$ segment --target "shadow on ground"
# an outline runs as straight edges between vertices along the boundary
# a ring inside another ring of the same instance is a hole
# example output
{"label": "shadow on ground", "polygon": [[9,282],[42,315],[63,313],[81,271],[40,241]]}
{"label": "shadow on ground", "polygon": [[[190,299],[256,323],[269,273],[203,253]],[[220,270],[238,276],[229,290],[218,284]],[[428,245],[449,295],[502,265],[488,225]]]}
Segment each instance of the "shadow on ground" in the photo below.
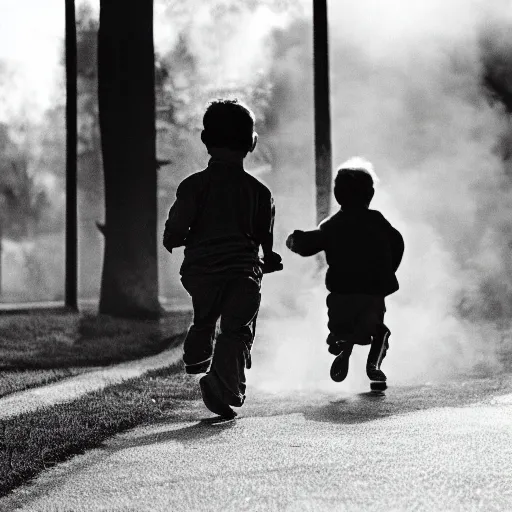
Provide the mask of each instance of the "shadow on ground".
{"label": "shadow on ground", "polygon": [[463,378],[427,385],[403,386],[390,387],[386,392],[367,392],[337,397],[331,395],[321,394],[307,396],[267,394],[250,390],[247,405],[240,410],[241,417],[270,416],[298,413],[302,413],[307,420],[337,423],[354,424],[382,419],[387,417],[419,411],[447,407],[463,407],[479,402],[484,402],[496,396],[512,393],[512,374],[507,372],[495,377],[475,378]]}
{"label": "shadow on ground", "polygon": [[177,429],[173,429],[141,436],[133,439],[123,439],[111,444],[104,448],[107,452],[113,452],[129,448],[140,447],[162,443],[167,443],[171,441],[178,442],[184,444],[192,444],[199,440],[205,440],[213,437],[221,433],[227,429],[233,428],[236,424],[236,420],[225,422],[219,421],[214,418],[205,418],[192,425]]}

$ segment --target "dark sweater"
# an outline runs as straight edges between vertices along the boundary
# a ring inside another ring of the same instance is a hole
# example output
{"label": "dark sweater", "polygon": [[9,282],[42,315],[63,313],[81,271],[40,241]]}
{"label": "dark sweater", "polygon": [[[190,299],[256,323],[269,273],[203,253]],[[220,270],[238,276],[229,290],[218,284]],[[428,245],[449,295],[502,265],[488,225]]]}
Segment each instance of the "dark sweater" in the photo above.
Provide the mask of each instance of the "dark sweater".
{"label": "dark sweater", "polygon": [[259,256],[259,246],[263,247],[265,253],[271,253],[273,240],[274,205],[269,189],[240,166],[218,161],[212,158],[205,170],[192,174],[180,183],[176,193],[176,199],[170,210],[164,233],[164,246],[171,252],[173,248],[185,245],[185,257],[180,271],[182,275],[218,274],[229,275],[246,274],[258,277],[262,275],[262,262]]}
{"label": "dark sweater", "polygon": [[326,286],[329,291],[346,294],[360,293],[387,296],[398,290],[399,286],[395,274],[403,256],[404,244],[402,236],[384,217],[380,212],[364,208],[345,211],[341,210],[322,223],[317,230],[305,232],[299,231],[294,232],[294,251],[304,256],[312,255],[325,250],[328,267],[326,277]]}

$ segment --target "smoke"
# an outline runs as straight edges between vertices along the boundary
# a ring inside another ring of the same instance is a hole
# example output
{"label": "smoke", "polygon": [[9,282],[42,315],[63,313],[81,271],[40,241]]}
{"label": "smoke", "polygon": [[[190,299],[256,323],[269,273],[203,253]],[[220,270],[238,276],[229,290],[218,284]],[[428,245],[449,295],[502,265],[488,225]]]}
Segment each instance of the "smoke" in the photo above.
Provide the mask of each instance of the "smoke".
{"label": "smoke", "polygon": [[[344,0],[330,3],[330,47],[334,166],[356,154],[370,159],[381,181],[371,207],[380,210],[404,236],[407,251],[397,275],[402,289],[387,299],[386,323],[392,328],[391,347],[383,367],[392,383],[425,382],[469,371],[496,371],[502,368],[501,353],[510,335],[512,278],[511,241],[512,199],[509,162],[503,155],[511,152],[511,120],[501,101],[493,102],[484,86],[486,69],[501,61],[495,58],[511,46],[504,36],[512,26],[512,2],[456,1],[451,2],[416,0],[410,1]],[[327,381],[331,357],[325,354],[326,318],[325,293],[313,260],[307,266],[285,251],[286,273],[265,278],[263,303],[274,313],[261,321],[260,339],[264,347],[255,346],[255,367],[250,376],[250,383],[270,389],[333,388]],[[367,387],[364,365],[367,349],[356,347],[348,381],[335,389],[348,391]],[[305,221],[299,205],[288,202],[284,230],[313,228],[314,218]],[[313,125],[304,123],[301,129],[294,132],[300,144],[311,144]],[[304,82],[303,71],[286,65],[289,81]],[[501,70],[510,85],[512,67]],[[296,109],[304,108],[304,97],[296,97]]]}
{"label": "smoke", "polygon": [[[390,298],[388,319],[392,326],[394,353],[389,354],[389,369],[398,376],[412,380],[420,375],[435,376],[483,363],[494,366],[501,333],[494,327],[499,313],[487,311],[482,287],[495,281],[510,284],[509,230],[502,220],[510,217],[511,197],[505,165],[496,145],[511,123],[500,104],[491,104],[483,87],[482,34],[492,19],[505,18],[510,14],[511,3],[494,4],[492,12],[485,2],[415,2],[388,2],[385,9],[373,2],[345,2],[333,10],[331,22],[341,28],[334,31],[333,48],[345,48],[343,54],[352,53],[352,59],[333,60],[334,109],[336,154],[351,152],[363,153],[373,161],[383,182],[373,206],[381,211],[403,232],[407,247],[403,266],[399,271],[401,291]],[[506,303],[507,297],[492,285],[492,299]],[[464,303],[476,315],[478,322],[472,321],[460,310]]]}
{"label": "smoke", "polygon": [[196,60],[196,64],[202,75],[209,79],[209,90],[214,91],[227,90],[231,87],[240,89],[253,83],[258,75],[267,71],[271,61],[271,49],[268,44],[268,36],[273,29],[286,26],[289,15],[281,9],[273,9],[268,5],[255,3],[249,6],[231,4],[222,1],[208,2],[194,0],[181,5],[164,0],[156,0],[155,5],[155,47],[159,53],[166,54],[177,44],[179,33],[185,33],[189,46],[189,50]]}
{"label": "smoke", "polygon": [[[511,212],[512,207],[510,158],[512,152],[511,107],[506,107],[502,94],[494,102],[485,84],[512,86],[511,44],[507,39],[512,23],[512,0],[409,0],[339,0],[329,2],[332,119],[333,123],[334,167],[355,155],[370,159],[380,180],[371,208],[379,209],[404,236],[407,250],[398,273],[401,289],[387,300],[386,322],[392,330],[391,347],[383,367],[391,382],[425,382],[476,369],[493,371],[501,369],[500,353],[509,336],[512,309]],[[285,271],[264,277],[262,307],[249,383],[270,391],[321,389],[327,392],[351,391],[368,388],[364,368],[367,348],[354,349],[349,377],[341,386],[329,381],[329,367],[332,357],[326,351],[327,321],[323,275],[315,258],[305,259],[290,253],[283,244],[290,230],[314,228],[313,99],[311,1],[299,0],[295,11],[272,9],[272,2],[262,2],[259,7],[235,8],[228,2],[203,2],[198,0],[181,4],[161,0],[156,3],[155,31],[157,51],[167,53],[176,43],[179,31],[186,31],[191,50],[212,91],[249,88],[259,77],[268,75],[273,87],[273,111],[269,125],[259,141],[272,147],[274,172],[261,176],[273,189],[277,208],[275,232],[276,248],[284,257]]]}

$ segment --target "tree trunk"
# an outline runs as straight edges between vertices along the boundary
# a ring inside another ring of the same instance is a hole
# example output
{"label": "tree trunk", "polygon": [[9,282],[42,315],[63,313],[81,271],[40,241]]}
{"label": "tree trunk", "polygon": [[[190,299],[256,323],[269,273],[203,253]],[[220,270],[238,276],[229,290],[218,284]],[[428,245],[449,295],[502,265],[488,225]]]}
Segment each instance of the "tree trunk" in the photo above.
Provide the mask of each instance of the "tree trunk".
{"label": "tree trunk", "polygon": [[328,34],[327,0],[313,0],[313,33],[314,75],[315,135],[316,181],[316,196],[317,224],[330,215],[330,210],[332,183],[332,159],[331,136],[330,99],[329,73]]}
{"label": "tree trunk", "polygon": [[154,73],[153,15],[153,0],[141,0],[132,5],[122,0],[101,0],[98,43],[99,107],[105,189],[105,248],[100,300],[100,313],[126,317],[157,318],[160,314],[158,295],[157,234],[157,189]]}

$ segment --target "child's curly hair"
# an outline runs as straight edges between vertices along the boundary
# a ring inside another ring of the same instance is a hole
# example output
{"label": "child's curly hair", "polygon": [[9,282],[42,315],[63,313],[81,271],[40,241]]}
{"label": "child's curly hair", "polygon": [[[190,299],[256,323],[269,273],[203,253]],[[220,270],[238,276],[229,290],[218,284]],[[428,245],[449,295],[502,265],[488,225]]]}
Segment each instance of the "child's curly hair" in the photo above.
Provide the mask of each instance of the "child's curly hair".
{"label": "child's curly hair", "polygon": [[378,183],[378,178],[375,173],[371,162],[359,157],[353,157],[339,166],[335,180],[334,189],[334,195],[337,201],[341,206],[346,208],[362,206],[368,206],[374,194],[374,183]]}

